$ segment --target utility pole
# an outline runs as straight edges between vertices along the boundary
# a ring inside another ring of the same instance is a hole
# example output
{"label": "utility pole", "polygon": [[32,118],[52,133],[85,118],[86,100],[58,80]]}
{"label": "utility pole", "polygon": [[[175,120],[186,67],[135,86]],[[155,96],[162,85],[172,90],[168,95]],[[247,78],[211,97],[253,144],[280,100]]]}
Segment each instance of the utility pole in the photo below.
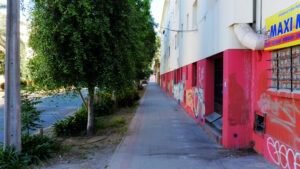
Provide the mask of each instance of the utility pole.
{"label": "utility pole", "polygon": [[13,146],[17,151],[21,152],[21,127],[20,110],[21,112],[20,99],[20,49],[19,51],[20,45],[20,0],[7,0],[7,7],[6,44],[5,72],[5,91],[4,114],[4,147]]}

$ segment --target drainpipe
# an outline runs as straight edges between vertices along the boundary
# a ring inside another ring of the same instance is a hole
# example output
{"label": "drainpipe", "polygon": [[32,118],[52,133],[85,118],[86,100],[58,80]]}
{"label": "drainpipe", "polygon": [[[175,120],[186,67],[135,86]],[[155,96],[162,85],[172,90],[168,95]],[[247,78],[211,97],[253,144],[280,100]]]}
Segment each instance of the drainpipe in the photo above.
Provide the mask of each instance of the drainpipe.
{"label": "drainpipe", "polygon": [[254,50],[263,50],[264,48],[265,37],[263,34],[259,34],[255,32],[249,24],[243,23],[237,23],[239,24],[234,24],[233,27],[235,34],[242,45],[246,47],[247,48]]}
{"label": "drainpipe", "polygon": [[[263,50],[264,48],[265,37],[263,34],[259,34],[254,31],[252,27],[248,24],[243,23],[233,24],[234,31],[237,37],[241,44],[249,49],[256,50]],[[259,27],[259,33],[262,33],[262,0],[253,0],[254,8],[253,7],[254,21]]]}

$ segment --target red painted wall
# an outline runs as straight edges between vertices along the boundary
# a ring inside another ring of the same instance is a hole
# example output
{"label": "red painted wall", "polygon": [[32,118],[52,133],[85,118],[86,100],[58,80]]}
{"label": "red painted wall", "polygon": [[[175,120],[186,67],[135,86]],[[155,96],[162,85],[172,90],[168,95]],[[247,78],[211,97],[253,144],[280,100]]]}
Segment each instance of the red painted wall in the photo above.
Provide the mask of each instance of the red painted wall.
{"label": "red painted wall", "polygon": [[[244,148],[250,146],[251,138],[251,134],[250,130],[252,124],[250,120],[251,94],[250,95],[251,81],[248,79],[251,78],[252,68],[251,51],[243,50],[229,50],[214,56],[183,67],[179,69],[172,71],[162,75],[162,80],[164,90],[175,97],[176,100],[180,100],[181,104],[188,113],[191,116],[203,125],[205,122],[204,117],[214,112],[214,60],[223,57],[224,67],[223,77],[226,84],[223,95],[223,128],[222,141],[224,146],[228,148]],[[170,78],[170,74],[178,74],[182,68],[182,78]],[[196,66],[197,81],[195,86],[193,86],[193,78],[195,75],[194,66]]]}
{"label": "red painted wall", "polygon": [[[169,94],[176,98],[192,118],[194,118],[201,126],[205,124],[204,117],[214,112],[214,59],[218,57],[223,57],[223,124],[222,143],[225,148],[247,148],[251,146],[259,153],[269,160],[282,168],[289,169],[300,169],[300,93],[294,93],[269,90],[271,73],[270,69],[271,67],[271,53],[262,51],[238,50],[228,50],[215,56],[196,62],[197,81],[195,86],[193,86],[193,63],[179,69],[166,73],[161,76],[161,87]],[[257,132],[254,128],[256,114],[265,116],[265,132]],[[177,79],[174,77],[177,73]],[[181,72],[179,76],[177,72]]]}
{"label": "red painted wall", "polygon": [[251,104],[251,82],[252,68],[251,51],[245,50],[229,50],[224,52],[224,74],[223,97],[223,143],[224,147],[229,148],[243,148],[251,146],[251,114],[250,110]]}
{"label": "red painted wall", "polygon": [[255,75],[253,87],[253,112],[260,114],[265,114],[266,118],[266,130],[264,134],[253,132],[253,139],[255,142],[255,150],[264,155],[268,159],[282,168],[293,169],[300,169],[300,121],[299,123],[300,115],[300,94],[295,93],[278,91],[269,89],[270,82],[267,78],[271,77],[271,71],[267,70],[271,68],[271,53],[267,52],[253,52],[254,67]]}
{"label": "red painted wall", "polygon": [[[195,63],[197,67],[196,72],[198,76],[197,81],[194,87],[192,83],[193,75],[193,64],[188,65],[170,72],[161,75],[161,86],[168,94],[173,96],[176,100],[180,100],[180,104],[183,106],[190,116],[194,118],[202,124],[204,124],[204,117],[203,119],[204,114],[209,114],[213,112],[213,86],[214,78],[210,75],[213,74],[213,63],[209,60],[202,60]],[[178,81],[175,77],[177,73],[182,69],[182,78]],[[178,86],[179,90],[175,87]],[[175,76],[171,76],[173,73]]]}

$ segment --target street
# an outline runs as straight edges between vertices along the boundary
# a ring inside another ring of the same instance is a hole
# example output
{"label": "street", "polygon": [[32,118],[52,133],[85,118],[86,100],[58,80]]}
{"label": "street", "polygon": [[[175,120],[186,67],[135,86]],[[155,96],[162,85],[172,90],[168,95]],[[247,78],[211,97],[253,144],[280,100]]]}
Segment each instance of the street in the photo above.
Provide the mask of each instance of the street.
{"label": "street", "polygon": [[225,149],[212,141],[194,121],[180,107],[175,100],[168,96],[154,83],[150,83],[131,124],[127,136],[119,146],[115,152],[108,166],[109,169],[242,169],[275,169],[276,167],[271,165],[261,156],[253,152],[246,151],[237,151]]}
{"label": "street", "polygon": [[[37,104],[36,107],[37,109],[42,111],[40,118],[42,121],[42,127],[45,128],[49,127],[57,121],[62,119],[70,115],[76,111],[81,105],[82,101],[80,97],[77,93],[69,92],[71,93],[64,93],[56,94],[49,96],[47,96],[40,98],[41,103]],[[0,130],[0,142],[3,142],[3,138],[4,120],[4,92],[0,93],[0,125],[1,123]],[[82,90],[83,94],[85,97],[87,94],[86,90]]]}

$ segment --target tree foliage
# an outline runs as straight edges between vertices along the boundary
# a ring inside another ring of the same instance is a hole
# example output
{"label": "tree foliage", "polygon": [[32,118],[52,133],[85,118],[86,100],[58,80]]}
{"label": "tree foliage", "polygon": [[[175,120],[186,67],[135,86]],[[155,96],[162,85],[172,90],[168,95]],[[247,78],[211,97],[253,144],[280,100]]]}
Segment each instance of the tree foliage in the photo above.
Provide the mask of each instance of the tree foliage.
{"label": "tree foliage", "polygon": [[30,45],[34,49],[36,56],[30,62],[29,68],[31,73],[31,77],[35,84],[49,89],[72,86],[81,87],[87,87],[89,92],[88,129],[88,134],[93,128],[93,102],[95,87],[119,93],[133,87],[135,80],[145,78],[143,72],[147,72],[149,68],[156,51],[155,35],[153,19],[150,14],[150,0],[95,0],[91,1],[83,0],[72,1],[66,0],[34,0],[30,41]]}
{"label": "tree foliage", "polygon": [[40,117],[41,111],[40,111],[35,108],[36,105],[40,103],[41,102],[37,100],[37,98],[30,99],[27,95],[23,95],[22,97],[21,104],[21,116],[22,128],[21,128],[23,133],[29,135],[31,131],[42,127],[41,124],[42,121],[41,121]]}
{"label": "tree foliage", "polygon": [[0,51],[0,75],[3,74],[4,74],[5,68],[5,56],[4,52]]}
{"label": "tree foliage", "polygon": [[[104,66],[104,58],[108,56],[108,47],[105,38],[109,33],[107,13],[111,10],[106,5],[110,0],[105,0],[90,1],[82,0],[73,1],[65,0],[56,1],[44,0],[35,0],[35,4],[32,21],[32,28],[30,44],[35,51],[37,57],[44,71],[47,71],[49,82],[53,82],[54,85],[59,86],[68,86],[72,85],[77,86],[96,86],[102,77],[101,76]],[[43,80],[38,80],[39,82]]]}

